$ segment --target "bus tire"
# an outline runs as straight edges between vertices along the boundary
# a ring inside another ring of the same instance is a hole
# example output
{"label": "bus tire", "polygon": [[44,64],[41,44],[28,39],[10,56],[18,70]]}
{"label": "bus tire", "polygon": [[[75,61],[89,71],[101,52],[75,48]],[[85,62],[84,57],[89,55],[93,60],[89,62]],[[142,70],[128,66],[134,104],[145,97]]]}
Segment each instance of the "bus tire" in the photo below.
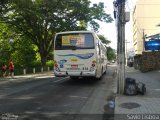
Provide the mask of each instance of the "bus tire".
{"label": "bus tire", "polygon": [[108,73],[107,72],[107,64],[106,67],[104,74]]}
{"label": "bus tire", "polygon": [[103,73],[103,68],[102,66],[101,72],[101,76],[102,76],[104,72]]}
{"label": "bus tire", "polygon": [[96,82],[97,81],[100,81],[101,79],[101,77],[97,77],[99,78],[95,77]]}

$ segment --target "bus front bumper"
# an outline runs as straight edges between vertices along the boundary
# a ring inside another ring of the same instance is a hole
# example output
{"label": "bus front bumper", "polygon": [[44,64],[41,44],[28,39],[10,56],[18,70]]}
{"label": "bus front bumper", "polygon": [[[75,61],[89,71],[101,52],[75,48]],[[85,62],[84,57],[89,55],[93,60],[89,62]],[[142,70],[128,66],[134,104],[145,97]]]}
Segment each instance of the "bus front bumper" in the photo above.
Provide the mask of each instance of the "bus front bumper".
{"label": "bus front bumper", "polygon": [[56,77],[60,77],[73,76],[79,76],[79,77],[83,76],[81,77],[86,76],[96,76],[96,71],[95,70],[93,71],[85,71],[77,72],[67,71],[69,72],[65,71],[67,72],[62,72],[54,71],[54,73]]}

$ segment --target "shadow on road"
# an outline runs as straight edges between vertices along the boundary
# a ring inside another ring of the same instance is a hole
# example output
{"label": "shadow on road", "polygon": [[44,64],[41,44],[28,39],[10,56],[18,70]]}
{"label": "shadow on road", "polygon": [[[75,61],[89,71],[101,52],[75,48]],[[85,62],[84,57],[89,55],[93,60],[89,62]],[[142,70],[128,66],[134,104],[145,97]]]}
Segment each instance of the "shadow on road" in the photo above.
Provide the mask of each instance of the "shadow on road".
{"label": "shadow on road", "polygon": [[99,79],[99,81],[94,78],[95,77],[83,77],[85,78],[74,79],[70,79],[66,81],[65,81],[62,83],[60,84],[65,85],[71,85],[76,86],[74,85],[83,86],[88,85],[86,86],[91,85],[95,85],[99,82],[101,81]]}

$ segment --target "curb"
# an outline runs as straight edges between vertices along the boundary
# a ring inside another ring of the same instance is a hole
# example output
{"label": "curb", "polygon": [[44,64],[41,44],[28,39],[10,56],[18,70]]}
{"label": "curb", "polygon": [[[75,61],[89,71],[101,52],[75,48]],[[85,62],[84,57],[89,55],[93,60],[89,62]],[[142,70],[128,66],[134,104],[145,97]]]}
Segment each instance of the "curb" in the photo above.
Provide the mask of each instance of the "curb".
{"label": "curb", "polygon": [[7,78],[9,77],[5,78],[0,78],[0,85],[11,82],[23,81],[28,80],[35,79],[33,80],[37,79],[39,79],[35,77],[46,76],[46,75],[50,76],[53,75],[51,76],[55,75],[51,73],[54,73],[51,71],[48,72],[46,72],[35,74],[31,74],[19,76],[15,76],[12,78]]}

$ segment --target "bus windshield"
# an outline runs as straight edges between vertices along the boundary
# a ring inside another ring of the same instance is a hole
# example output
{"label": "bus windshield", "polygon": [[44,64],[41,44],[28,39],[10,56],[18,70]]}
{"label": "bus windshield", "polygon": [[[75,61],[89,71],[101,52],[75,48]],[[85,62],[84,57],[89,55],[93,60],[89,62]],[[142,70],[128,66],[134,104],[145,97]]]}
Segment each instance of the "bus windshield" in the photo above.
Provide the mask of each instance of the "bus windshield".
{"label": "bus windshield", "polygon": [[90,33],[68,33],[66,34],[59,34],[56,36],[55,45],[55,50],[63,50],[78,49],[94,49],[94,39],[92,34]]}

